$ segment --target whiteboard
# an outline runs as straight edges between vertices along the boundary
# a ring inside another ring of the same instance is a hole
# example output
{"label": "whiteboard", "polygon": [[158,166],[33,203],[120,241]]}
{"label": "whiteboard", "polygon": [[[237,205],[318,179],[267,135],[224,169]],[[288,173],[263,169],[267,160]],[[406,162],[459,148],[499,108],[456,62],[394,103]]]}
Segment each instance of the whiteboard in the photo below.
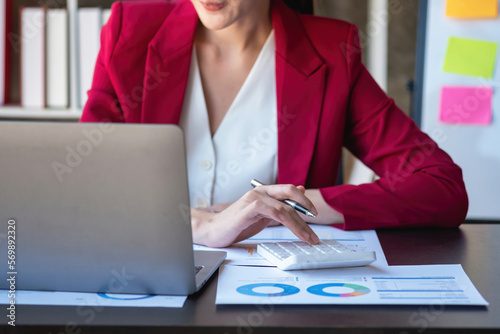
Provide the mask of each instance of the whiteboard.
{"label": "whiteboard", "polygon": [[[445,15],[446,0],[421,0],[420,7],[416,84],[413,116],[423,131],[430,135],[453,159],[462,169],[470,203],[467,219],[492,220],[500,220],[500,18],[484,20],[462,20],[450,18]],[[491,86],[493,90],[493,120],[491,125],[470,125],[446,124],[439,121],[440,99],[442,86]],[[443,72],[449,37],[457,37],[495,42],[499,43],[494,74],[492,79]]]}

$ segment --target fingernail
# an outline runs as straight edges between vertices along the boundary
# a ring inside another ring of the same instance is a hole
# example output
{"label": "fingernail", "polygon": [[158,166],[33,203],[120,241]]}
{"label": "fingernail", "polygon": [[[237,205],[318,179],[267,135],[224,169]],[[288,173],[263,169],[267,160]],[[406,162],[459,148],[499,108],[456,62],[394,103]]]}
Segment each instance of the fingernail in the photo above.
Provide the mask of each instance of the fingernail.
{"label": "fingernail", "polygon": [[312,213],[316,216],[318,216],[318,212],[316,208],[314,206],[311,211],[312,211]]}
{"label": "fingernail", "polygon": [[303,239],[304,237],[304,241],[309,241],[311,237],[309,233],[305,231],[302,233]]}
{"label": "fingernail", "polygon": [[279,220],[280,218],[281,222],[285,222],[286,219],[284,215],[283,214],[279,214]]}
{"label": "fingernail", "polygon": [[319,241],[319,239],[317,235],[315,234],[311,234],[310,237],[313,244],[317,244]]}

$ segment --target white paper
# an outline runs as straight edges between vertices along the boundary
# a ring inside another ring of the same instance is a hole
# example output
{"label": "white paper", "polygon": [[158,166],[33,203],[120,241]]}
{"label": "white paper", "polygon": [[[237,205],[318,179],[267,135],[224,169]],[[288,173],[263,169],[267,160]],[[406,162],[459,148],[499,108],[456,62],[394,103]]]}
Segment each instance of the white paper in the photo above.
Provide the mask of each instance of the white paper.
{"label": "white paper", "polygon": [[[182,308],[187,296],[146,295],[126,294],[106,294],[67,292],[37,291],[29,291],[21,290],[15,292],[15,301],[16,305],[33,305],[56,306],[97,306],[120,307],[154,307],[177,308]],[[8,290],[0,290],[0,304],[9,304],[10,300],[8,296]]]}
{"label": "white paper", "polygon": [[[299,240],[289,229],[283,226],[278,226],[274,227],[269,227],[253,237],[244,241],[223,249],[227,254],[225,264],[233,265],[262,266],[274,266],[258,254],[256,250],[258,243],[264,242],[290,240]],[[377,260],[371,266],[387,266],[387,262],[375,230],[351,231],[344,231],[328,226],[311,224],[310,226],[321,240],[329,240],[334,239],[351,248],[359,252],[366,251],[376,251]],[[194,245],[194,250],[221,250],[198,245]]]}
{"label": "white paper", "polygon": [[[267,227],[259,233],[252,237],[247,240],[256,240],[260,242],[263,240],[298,240],[291,230],[284,226],[280,225],[280,226]],[[362,231],[352,231],[348,232],[341,230],[337,229],[327,225],[323,225],[309,224],[309,225],[318,236],[321,239],[334,239],[338,237],[342,236],[343,232],[349,238],[354,238],[359,239],[360,233]]]}
{"label": "white paper", "polygon": [[460,265],[439,265],[375,267],[371,266],[351,268],[291,271],[282,271],[276,268],[260,267],[234,266],[223,265],[219,272],[216,304],[345,304],[370,305],[489,305],[475,288]]}
{"label": "white paper", "polygon": [[230,265],[258,266],[274,266],[264,258],[260,256],[257,252],[257,242],[242,242],[232,245],[231,247],[220,249],[207,247],[199,245],[193,245],[193,250],[210,251],[214,250],[219,251],[226,251],[227,255],[224,263]]}

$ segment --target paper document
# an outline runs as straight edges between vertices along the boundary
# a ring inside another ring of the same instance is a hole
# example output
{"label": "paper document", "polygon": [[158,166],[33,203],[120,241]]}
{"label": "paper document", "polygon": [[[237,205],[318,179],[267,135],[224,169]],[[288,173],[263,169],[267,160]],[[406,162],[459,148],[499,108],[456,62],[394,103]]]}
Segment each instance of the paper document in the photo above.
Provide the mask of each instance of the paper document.
{"label": "paper document", "polygon": [[[290,240],[299,240],[286,226],[277,226],[275,227],[268,227],[253,237],[224,249],[227,253],[225,264],[233,265],[256,266],[274,266],[269,262],[258,254],[256,250],[257,244],[262,242]],[[330,226],[318,225],[310,225],[321,240],[336,240],[349,247],[359,252],[366,251],[376,251],[377,261],[371,264],[374,266],[387,266],[387,262],[376,233],[374,230],[353,231],[345,231],[334,228]],[[220,250],[198,245],[194,245],[194,250]]]}
{"label": "paper document", "polygon": [[[257,253],[257,243],[253,242],[245,242],[247,241],[235,244],[230,247],[221,250],[228,252],[224,263],[230,265],[263,266],[273,266],[272,264],[262,257]],[[216,250],[220,251],[221,249],[212,248],[194,244],[193,247],[194,251]]]}
{"label": "paper document", "polygon": [[[280,225],[266,228],[254,236],[247,240],[255,240],[259,242],[262,240],[298,240],[291,230],[284,226]],[[349,232],[338,229],[332,227],[327,225],[323,225],[309,224],[309,225],[318,236],[321,239],[334,239],[339,238],[356,239],[360,239],[359,235],[361,231],[349,231]]]}
{"label": "paper document", "polygon": [[378,267],[368,266],[362,267],[312,270],[284,271],[274,268],[261,267],[231,266],[225,265],[220,267],[216,300],[216,304],[315,304],[402,305],[488,305],[487,301],[479,294],[465,273],[460,265],[395,266],[387,267]]}
{"label": "paper document", "polygon": [[[21,291],[16,291],[15,302],[18,305],[70,306],[97,306],[120,307],[154,307],[177,308],[182,308],[188,296],[145,295],[129,294],[105,294],[89,293],[67,292],[39,291]],[[8,296],[8,290],[0,290],[0,304],[9,304],[10,300]]]}

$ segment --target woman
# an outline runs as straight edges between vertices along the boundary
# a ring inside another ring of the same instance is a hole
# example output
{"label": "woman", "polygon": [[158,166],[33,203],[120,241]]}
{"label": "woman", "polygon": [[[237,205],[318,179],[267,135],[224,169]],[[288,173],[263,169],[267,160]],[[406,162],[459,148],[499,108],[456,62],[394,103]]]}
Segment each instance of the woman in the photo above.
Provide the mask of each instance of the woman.
{"label": "woman", "polygon": [[[391,227],[458,226],[465,218],[468,202],[460,168],[426,135],[381,91],[362,64],[356,26],[336,20],[300,15],[287,7],[279,0],[184,0],[175,2],[126,2],[114,4],[112,17],[102,33],[102,44],[88,101],[81,119],[84,123],[101,121],[179,124],[185,131],[188,160],[193,238],[196,243],[222,248],[251,236],[270,224],[282,223],[302,240],[315,243],[319,240],[300,215],[279,200],[290,198],[302,204],[318,216],[307,221],[322,224],[342,224],[343,229],[367,229]],[[373,183],[357,186],[347,185],[335,186],[343,144],[382,178]],[[263,186],[250,190],[251,178],[278,185]]]}

